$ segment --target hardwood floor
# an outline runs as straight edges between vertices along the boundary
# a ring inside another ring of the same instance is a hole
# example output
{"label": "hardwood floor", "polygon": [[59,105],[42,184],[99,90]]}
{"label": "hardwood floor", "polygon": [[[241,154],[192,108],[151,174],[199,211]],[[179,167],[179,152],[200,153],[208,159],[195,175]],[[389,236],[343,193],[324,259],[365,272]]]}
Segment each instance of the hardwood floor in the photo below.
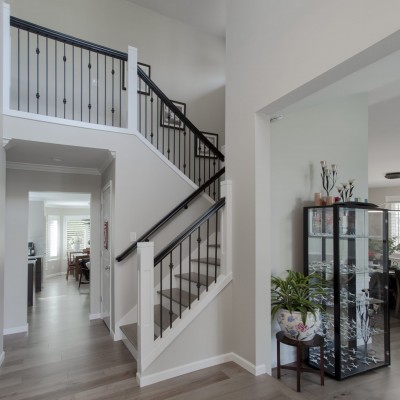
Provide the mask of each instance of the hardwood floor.
{"label": "hardwood floor", "polygon": [[138,388],[135,377],[136,362],[122,343],[113,341],[102,321],[88,321],[89,297],[87,286],[79,289],[76,281],[59,277],[46,281],[46,287],[36,298],[28,317],[30,329],[29,334],[18,334],[5,336],[6,358],[0,370],[0,399],[74,400],[149,400],[180,399],[201,400],[218,399],[222,400],[263,399],[277,400],[310,399],[394,400],[399,398],[400,386],[400,321],[395,319],[392,328],[392,366],[339,382],[326,377],[324,387],[319,386],[318,375],[303,373],[301,384],[302,394],[295,393],[295,372],[282,370],[282,382],[266,375],[255,377],[234,363],[228,363],[199,371],[143,388]]}

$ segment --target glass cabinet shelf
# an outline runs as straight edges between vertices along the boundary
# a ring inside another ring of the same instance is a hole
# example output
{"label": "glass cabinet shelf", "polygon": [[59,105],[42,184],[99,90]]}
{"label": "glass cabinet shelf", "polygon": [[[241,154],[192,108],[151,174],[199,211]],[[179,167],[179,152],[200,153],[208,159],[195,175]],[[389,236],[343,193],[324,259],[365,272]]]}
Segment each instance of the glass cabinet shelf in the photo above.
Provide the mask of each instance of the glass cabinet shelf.
{"label": "glass cabinet shelf", "polygon": [[[388,211],[369,204],[357,203],[337,203],[331,206],[321,207],[305,207],[304,212],[304,268],[306,274],[317,273],[327,282],[325,293],[318,298],[325,310],[322,316],[322,326],[320,334],[325,337],[325,348],[324,367],[326,373],[339,380],[376,368],[390,365],[388,293]],[[319,349],[311,349],[308,353],[308,363],[314,367],[319,368]]]}

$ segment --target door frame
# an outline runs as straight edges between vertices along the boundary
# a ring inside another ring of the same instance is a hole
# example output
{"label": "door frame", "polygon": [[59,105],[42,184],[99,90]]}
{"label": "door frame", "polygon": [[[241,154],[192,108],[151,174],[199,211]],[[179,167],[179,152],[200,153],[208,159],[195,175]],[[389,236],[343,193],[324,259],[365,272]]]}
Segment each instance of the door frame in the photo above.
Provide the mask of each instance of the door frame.
{"label": "door frame", "polygon": [[112,197],[113,193],[112,186],[112,181],[111,179],[102,187],[101,194],[101,207],[100,211],[101,229],[101,234],[100,271],[100,315],[102,320],[104,320],[103,303],[103,262],[104,240],[103,210],[104,208],[104,192],[109,189],[110,191],[110,214],[108,224],[108,248],[110,255],[110,279],[109,296],[110,294],[109,305],[110,309],[109,311],[110,315],[109,316],[110,320],[109,327],[110,332],[114,337],[113,325],[112,327],[113,313],[113,306],[114,300],[112,294],[112,290],[113,254],[112,238],[113,226],[112,216],[113,204]]}

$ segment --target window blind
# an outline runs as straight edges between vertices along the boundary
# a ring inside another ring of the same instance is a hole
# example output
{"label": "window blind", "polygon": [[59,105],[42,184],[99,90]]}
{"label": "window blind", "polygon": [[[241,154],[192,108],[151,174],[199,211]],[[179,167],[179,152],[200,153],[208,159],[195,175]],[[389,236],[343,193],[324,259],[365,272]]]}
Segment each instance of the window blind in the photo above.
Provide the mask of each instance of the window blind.
{"label": "window blind", "polygon": [[79,251],[88,247],[90,247],[90,219],[67,219],[66,224],[67,251]]}

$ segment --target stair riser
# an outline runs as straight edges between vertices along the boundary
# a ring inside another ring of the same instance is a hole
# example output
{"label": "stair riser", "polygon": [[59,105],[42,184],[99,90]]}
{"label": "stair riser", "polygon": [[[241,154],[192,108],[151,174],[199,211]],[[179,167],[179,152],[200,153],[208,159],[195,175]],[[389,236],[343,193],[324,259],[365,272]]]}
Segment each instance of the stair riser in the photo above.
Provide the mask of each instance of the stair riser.
{"label": "stair riser", "polygon": [[[179,304],[178,302],[172,301],[172,312],[179,316],[180,309]],[[169,310],[170,306],[170,299],[166,297],[163,296],[162,301],[162,305]],[[186,308],[182,303],[182,314]]]}
{"label": "stair riser", "polygon": [[[211,276],[215,276],[215,270],[218,271],[217,272],[217,276],[220,272],[220,266],[217,266],[216,269],[215,269],[215,265],[211,264],[209,264],[208,267],[208,275]],[[200,274],[207,275],[207,264],[205,263],[200,263]],[[198,262],[193,261],[191,265],[191,272],[198,273]]]}

